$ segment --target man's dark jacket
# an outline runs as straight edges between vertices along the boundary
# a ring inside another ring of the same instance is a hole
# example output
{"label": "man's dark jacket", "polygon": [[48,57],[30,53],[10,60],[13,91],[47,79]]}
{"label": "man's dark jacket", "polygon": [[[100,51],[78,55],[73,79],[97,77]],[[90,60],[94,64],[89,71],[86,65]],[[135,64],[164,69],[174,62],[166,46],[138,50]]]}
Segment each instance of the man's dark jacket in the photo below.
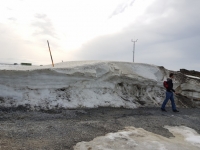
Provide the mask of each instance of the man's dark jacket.
{"label": "man's dark jacket", "polygon": [[175,92],[175,90],[173,88],[173,84],[172,79],[168,78],[167,80],[168,86],[167,91],[170,92]]}

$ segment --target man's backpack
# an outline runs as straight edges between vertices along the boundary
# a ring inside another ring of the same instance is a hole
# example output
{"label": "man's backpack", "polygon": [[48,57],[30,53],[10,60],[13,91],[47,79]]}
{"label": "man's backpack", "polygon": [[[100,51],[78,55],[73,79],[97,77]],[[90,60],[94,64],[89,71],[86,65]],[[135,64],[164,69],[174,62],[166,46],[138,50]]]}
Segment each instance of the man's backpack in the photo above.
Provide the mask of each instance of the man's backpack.
{"label": "man's backpack", "polygon": [[167,81],[165,81],[164,80],[163,85],[166,89],[168,88],[168,84]]}

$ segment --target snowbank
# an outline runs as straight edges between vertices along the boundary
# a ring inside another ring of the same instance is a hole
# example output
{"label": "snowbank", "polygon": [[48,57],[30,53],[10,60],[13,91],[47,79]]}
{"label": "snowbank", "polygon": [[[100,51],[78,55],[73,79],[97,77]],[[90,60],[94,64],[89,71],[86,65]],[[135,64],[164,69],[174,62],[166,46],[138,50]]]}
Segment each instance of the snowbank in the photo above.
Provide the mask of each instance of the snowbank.
{"label": "snowbank", "polygon": [[186,75],[186,76],[197,79],[200,79],[200,77],[190,75]]}
{"label": "snowbank", "polygon": [[[71,108],[78,108],[85,107],[90,108],[102,106],[105,107],[123,107],[130,108],[160,106],[164,98],[165,89],[163,88],[162,83],[166,78],[169,72],[170,71],[158,66],[145,64],[122,62],[89,61],[83,61],[81,62],[69,62],[56,64],[54,68],[50,66],[37,66],[5,65],[0,65],[0,107],[14,107],[23,106],[32,109],[48,109]],[[194,89],[200,89],[200,82],[196,79],[191,79],[179,73],[175,82],[175,87],[184,95],[190,97],[192,105],[199,106],[199,95],[200,91]],[[182,100],[182,97],[176,97],[181,102],[177,105],[186,106]],[[191,86],[193,90],[191,95]],[[184,84],[188,86],[181,86]]]}
{"label": "snowbank", "polygon": [[80,142],[75,145],[77,146],[74,146],[74,150],[86,150],[90,149],[95,150],[134,150],[170,150],[174,149],[179,150],[177,149],[186,150],[190,149],[193,150],[199,150],[200,148],[200,135],[194,130],[190,128],[184,126],[178,127],[179,126],[175,127],[166,126],[165,128],[169,130],[175,137],[169,138],[164,137],[147,131],[141,128],[129,127],[121,131],[114,133],[110,133],[104,136],[98,137],[89,142]]}

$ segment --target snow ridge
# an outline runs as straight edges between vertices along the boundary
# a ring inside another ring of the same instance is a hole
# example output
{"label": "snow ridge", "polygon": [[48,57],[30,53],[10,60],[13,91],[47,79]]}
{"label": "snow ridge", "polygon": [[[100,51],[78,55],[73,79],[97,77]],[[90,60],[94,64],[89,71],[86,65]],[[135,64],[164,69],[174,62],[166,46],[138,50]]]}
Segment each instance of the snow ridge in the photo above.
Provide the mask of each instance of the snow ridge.
{"label": "snow ridge", "polygon": [[[69,62],[56,64],[54,68],[50,66],[9,66],[0,65],[0,107],[14,107],[23,106],[33,110],[41,109],[80,108],[87,107],[85,108],[104,107],[119,107],[132,108],[143,107],[160,106],[164,98],[165,89],[163,88],[162,83],[166,78],[169,71],[161,67],[145,64],[123,62],[87,61],[80,62]],[[188,84],[189,90],[191,85],[190,81],[181,80],[177,78],[175,86],[187,96],[188,88],[183,91],[181,86],[184,82]],[[200,91],[193,91],[193,94],[189,93],[189,96],[198,100],[200,97]],[[197,89],[200,85],[197,81],[195,85]],[[192,105],[199,105],[195,103],[191,100]]]}

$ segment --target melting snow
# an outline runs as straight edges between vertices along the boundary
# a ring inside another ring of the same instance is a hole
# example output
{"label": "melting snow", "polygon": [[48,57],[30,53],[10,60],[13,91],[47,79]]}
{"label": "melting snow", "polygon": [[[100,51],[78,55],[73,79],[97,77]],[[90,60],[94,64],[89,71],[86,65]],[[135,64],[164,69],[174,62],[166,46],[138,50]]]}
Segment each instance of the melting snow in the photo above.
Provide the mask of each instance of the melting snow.
{"label": "melting snow", "polygon": [[[56,64],[54,68],[50,65],[44,66],[32,66],[10,65],[0,65],[0,107],[15,107],[22,105],[31,109],[48,109],[71,108],[77,108],[84,107],[93,108],[101,106],[104,107],[117,107],[134,108],[143,107],[160,106],[164,98],[164,94],[165,90],[162,84],[163,80],[166,78],[168,71],[159,67],[153,65],[136,63],[122,62],[98,61],[76,61],[72,62],[68,62]],[[200,94],[200,84],[190,81],[183,83],[177,81],[176,85],[179,89],[182,95],[189,96],[198,100]],[[194,101],[197,105],[199,101]]]}
{"label": "melting snow", "polygon": [[179,126],[173,127],[168,126],[164,127],[166,128],[176,137],[167,138],[147,131],[141,128],[129,127],[128,127],[121,131],[114,133],[110,133],[104,136],[98,137],[89,142],[80,142],[75,145],[77,146],[74,146],[74,150],[123,150],[171,150],[199,150],[200,148],[200,136],[197,132],[190,128],[182,126],[178,127]]}
{"label": "melting snow", "polygon": [[186,76],[197,79],[200,79],[200,77],[190,75],[186,75]]}

